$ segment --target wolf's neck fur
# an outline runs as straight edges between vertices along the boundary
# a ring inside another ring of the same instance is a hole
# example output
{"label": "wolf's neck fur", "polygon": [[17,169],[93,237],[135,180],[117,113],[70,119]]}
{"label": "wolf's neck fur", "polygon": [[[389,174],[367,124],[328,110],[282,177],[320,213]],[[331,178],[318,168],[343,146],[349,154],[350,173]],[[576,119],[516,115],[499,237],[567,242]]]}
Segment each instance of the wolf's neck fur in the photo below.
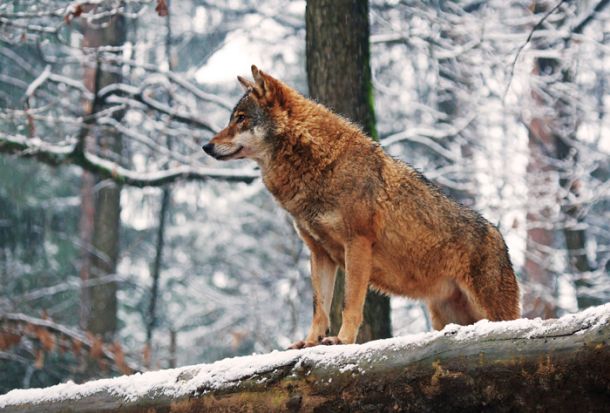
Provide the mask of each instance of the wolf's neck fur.
{"label": "wolf's neck fur", "polygon": [[308,204],[314,199],[324,198],[324,177],[331,171],[351,141],[351,145],[363,137],[363,133],[354,125],[320,105],[304,97],[283,84],[286,104],[276,115],[277,142],[272,155],[261,167],[264,182],[269,190],[290,213],[298,217],[304,214],[309,215]]}

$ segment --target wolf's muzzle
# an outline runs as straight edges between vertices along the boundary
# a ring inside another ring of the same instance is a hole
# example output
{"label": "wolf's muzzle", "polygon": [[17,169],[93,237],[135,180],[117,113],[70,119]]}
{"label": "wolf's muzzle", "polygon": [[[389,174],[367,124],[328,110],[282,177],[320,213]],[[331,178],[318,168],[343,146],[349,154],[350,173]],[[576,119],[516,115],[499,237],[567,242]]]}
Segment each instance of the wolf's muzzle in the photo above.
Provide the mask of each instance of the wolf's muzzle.
{"label": "wolf's muzzle", "polygon": [[213,156],[214,152],[214,144],[210,143],[207,144],[202,146],[202,149],[209,155]]}

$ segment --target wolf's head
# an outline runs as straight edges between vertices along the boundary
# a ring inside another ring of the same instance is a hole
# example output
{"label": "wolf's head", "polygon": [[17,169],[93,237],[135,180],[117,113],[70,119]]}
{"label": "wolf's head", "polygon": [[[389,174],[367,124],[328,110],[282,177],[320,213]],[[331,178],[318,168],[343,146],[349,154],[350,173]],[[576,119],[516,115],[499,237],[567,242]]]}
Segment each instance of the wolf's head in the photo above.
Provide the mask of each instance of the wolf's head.
{"label": "wolf's head", "polygon": [[238,75],[238,80],[245,89],[245,93],[232,111],[228,126],[211,139],[209,143],[203,146],[204,152],[219,160],[224,160],[250,158],[261,162],[270,154],[273,143],[272,139],[275,129],[275,124],[273,116],[273,112],[283,105],[284,101],[281,84],[277,80],[259,70],[255,65],[251,66],[254,83]]}

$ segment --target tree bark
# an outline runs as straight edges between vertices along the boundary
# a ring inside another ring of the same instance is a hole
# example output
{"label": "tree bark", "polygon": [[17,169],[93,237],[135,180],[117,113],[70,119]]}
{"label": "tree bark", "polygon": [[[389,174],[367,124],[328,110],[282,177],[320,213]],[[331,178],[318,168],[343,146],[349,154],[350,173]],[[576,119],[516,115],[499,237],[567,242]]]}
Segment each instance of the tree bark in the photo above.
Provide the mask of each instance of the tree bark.
{"label": "tree bark", "polygon": [[[575,145],[579,120],[570,94],[565,91],[572,81],[572,68],[562,60],[550,57],[535,58],[533,75],[539,79],[539,89],[532,92],[536,114],[529,123],[529,144],[530,158],[527,171],[529,193],[527,242],[526,249],[528,253],[525,265],[525,274],[539,289],[524,295],[524,315],[529,316],[554,317],[557,311],[554,297],[556,280],[551,265],[553,258],[552,250],[556,232],[553,226],[553,217],[551,202],[558,198],[561,208],[561,223],[568,259],[566,272],[577,275],[594,270],[587,257],[587,239],[582,210],[578,201],[583,184],[576,174],[578,158],[578,151]],[[600,304],[600,301],[577,292],[578,309]],[[536,14],[549,11],[549,2],[534,0],[532,9]],[[532,42],[537,49],[550,49],[557,45],[544,39]],[[577,288],[588,288],[587,280],[578,279],[574,282]],[[600,3],[594,10],[594,13],[606,6]],[[575,33],[582,30],[581,26],[571,29]],[[562,46],[566,48],[569,44],[569,37]],[[559,175],[558,183],[554,175]]]}
{"label": "tree bark", "polygon": [[[151,362],[153,346],[153,334],[154,330],[157,326],[157,303],[159,295],[159,287],[164,248],[165,246],[165,231],[167,218],[170,212],[171,200],[171,190],[168,184],[162,187],[162,192],[157,233],[155,257],[151,271],[152,284],[151,287],[151,295],[148,310],[148,318],[146,328],[146,346],[150,356],[148,362]],[[165,21],[166,25],[165,48],[166,59],[169,71],[173,71],[173,62],[171,52],[172,35],[171,28],[171,4],[170,0],[166,0],[166,12]],[[167,147],[171,152],[172,146],[171,137],[167,136]],[[170,94],[168,101],[168,106],[172,106],[172,99]]]}
{"label": "tree bark", "polygon": [[[120,186],[113,182],[96,177],[95,181],[93,231],[91,235],[90,244],[87,248],[88,256],[83,262],[87,269],[81,269],[81,277],[85,273],[89,280],[106,276],[115,273],[118,259],[120,219]],[[108,340],[112,339],[117,329],[117,286],[116,281],[87,287],[83,295],[83,305],[89,307],[82,310],[85,320],[84,325],[85,329]],[[84,46],[93,48],[103,46],[119,46],[124,44],[126,36],[126,25],[124,16],[118,15],[109,18],[105,24],[93,27],[84,22]],[[120,133],[100,133],[93,128],[85,133],[92,132],[88,144],[95,146],[104,157],[113,158],[121,157],[122,144]],[[95,94],[104,87],[121,81],[121,74],[104,70],[99,63],[92,67],[87,67],[85,71],[85,84]],[[95,97],[92,110],[93,113],[101,108],[96,107],[99,101]],[[115,117],[120,118],[123,114],[117,113]]]}
{"label": "tree bark", "polygon": [[[532,289],[526,289],[523,299],[523,314],[527,317],[551,318],[557,315],[556,296],[556,275],[551,268],[553,257],[552,250],[555,238],[553,207],[558,187],[553,174],[553,168],[549,160],[552,156],[556,139],[553,133],[552,119],[546,113],[548,106],[543,94],[550,91],[544,86],[537,90],[535,84],[531,91],[534,115],[529,123],[528,143],[529,155],[526,180],[528,191],[526,222],[527,227],[526,250],[526,259],[524,265],[524,276]],[[556,59],[544,58],[535,58],[532,76],[543,79],[547,75],[552,76],[556,73],[559,63]],[[540,0],[533,0],[531,10],[535,13],[545,13],[549,4]],[[550,47],[544,40],[532,43],[538,50]]]}
{"label": "tree bark", "polygon": [[[349,0],[308,0],[306,8],[306,51],[308,83],[310,96],[329,107],[336,112],[359,124],[372,139],[378,140],[375,122],[374,103],[370,66],[368,0],[353,1]],[[358,343],[391,336],[390,304],[388,297],[369,290],[367,295],[364,312],[364,319],[357,339]],[[341,325],[341,313],[343,302],[344,274],[340,271],[337,277],[331,313],[331,334],[336,335]]]}
{"label": "tree bark", "polygon": [[524,276],[532,288],[525,291],[523,299],[523,314],[527,317],[536,317],[551,318],[557,315],[556,300],[555,275],[551,269],[553,256],[551,252],[554,243],[553,216],[550,203],[554,198],[557,191],[557,186],[550,174],[552,170],[545,155],[552,146],[551,137],[542,118],[532,118],[529,127],[528,141],[529,155],[526,180],[528,191],[528,197],[526,219],[527,226],[526,251],[526,257],[524,265]]}
{"label": "tree bark", "polygon": [[473,326],[450,326],[441,331],[343,347],[320,347],[224,360],[216,363],[87,383],[79,386],[68,384],[54,387],[53,392],[36,390],[17,390],[0,397],[0,407],[5,412],[110,412],[188,412],[203,411],[226,412],[260,411],[339,412],[365,412],[516,411],[606,411],[610,401],[610,304],[566,317],[559,320],[520,320],[494,323],[482,322]]}

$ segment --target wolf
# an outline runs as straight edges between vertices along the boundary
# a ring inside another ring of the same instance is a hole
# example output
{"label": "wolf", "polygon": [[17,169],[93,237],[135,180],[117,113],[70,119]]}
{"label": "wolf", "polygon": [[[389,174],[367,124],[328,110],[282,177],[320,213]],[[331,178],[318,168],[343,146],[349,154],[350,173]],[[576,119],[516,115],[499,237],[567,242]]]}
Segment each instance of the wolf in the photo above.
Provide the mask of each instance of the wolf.
{"label": "wolf", "polygon": [[[293,343],[289,348],[301,348],[324,344],[354,343],[362,320],[365,297],[369,286],[383,293],[402,295],[426,301],[434,329],[441,329],[448,323],[467,325],[482,319],[509,320],[520,317],[519,286],[513,270],[506,245],[499,231],[478,213],[450,199],[413,167],[389,156],[356,125],[306,97],[253,65],[251,69],[253,81],[237,76],[245,92],[232,111],[228,125],[202,147],[205,152],[218,160],[251,159],[258,163],[264,184],[283,208],[292,216],[296,230],[309,249],[314,303],[312,323],[306,338]],[[330,311],[337,268],[345,269],[346,278],[341,327],[337,336],[328,336]]]}

